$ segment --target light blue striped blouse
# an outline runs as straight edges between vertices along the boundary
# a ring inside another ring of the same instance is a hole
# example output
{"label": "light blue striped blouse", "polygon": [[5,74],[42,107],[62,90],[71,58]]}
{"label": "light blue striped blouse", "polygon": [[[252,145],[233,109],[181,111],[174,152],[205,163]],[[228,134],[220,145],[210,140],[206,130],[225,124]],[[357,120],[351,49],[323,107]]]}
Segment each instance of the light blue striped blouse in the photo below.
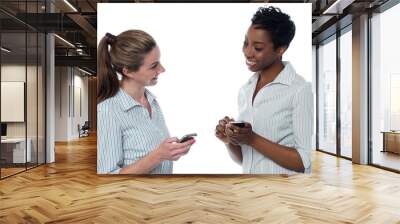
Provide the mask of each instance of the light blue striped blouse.
{"label": "light blue striped blouse", "polygon": [[[149,90],[145,89],[145,94],[151,107],[152,113],[152,117],[150,118],[148,110],[120,88],[116,95],[102,102],[97,105],[97,122],[98,126],[97,131],[97,174],[118,174],[121,168],[136,162],[158,147],[162,141],[169,137],[169,133],[161,109],[154,96]],[[171,174],[173,169],[172,161],[163,161],[160,165],[154,168],[150,173],[153,174]]]}
{"label": "light blue striped blouse", "polygon": [[[301,76],[297,75],[294,69],[289,62],[284,62],[285,67],[277,77],[273,81],[262,88],[257,94],[252,105],[252,99],[256,86],[259,74],[255,73],[246,84],[241,87],[238,98],[239,114],[237,120],[243,120],[251,124],[254,132],[273,142],[296,149],[302,160],[306,173],[311,172],[311,150],[313,127],[313,96],[310,83],[306,82]],[[241,145],[243,158],[243,173],[260,174],[293,174],[297,172],[282,167],[263,155],[255,149],[247,145]]]}

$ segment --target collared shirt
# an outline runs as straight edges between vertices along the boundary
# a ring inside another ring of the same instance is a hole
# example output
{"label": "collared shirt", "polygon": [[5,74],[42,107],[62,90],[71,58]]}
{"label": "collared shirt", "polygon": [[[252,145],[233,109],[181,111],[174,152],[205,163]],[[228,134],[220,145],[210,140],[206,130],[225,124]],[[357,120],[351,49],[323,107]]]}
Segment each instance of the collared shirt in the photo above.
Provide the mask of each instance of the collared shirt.
{"label": "collared shirt", "polygon": [[[97,173],[102,174],[115,174],[119,173],[120,169],[141,159],[157,148],[169,135],[161,109],[154,96],[149,90],[145,89],[145,94],[150,105],[152,113],[150,118],[149,112],[145,107],[136,101],[121,88],[116,95],[102,102],[97,105],[98,136],[97,143]],[[172,173],[172,161],[163,161],[160,165],[151,170],[150,174],[168,174]]]}
{"label": "collared shirt", "polygon": [[[294,69],[289,62],[283,62],[285,67],[273,81],[262,88],[257,94],[252,105],[252,99],[256,86],[258,80],[259,74],[255,73],[246,84],[241,87],[238,98],[239,114],[237,120],[242,120],[250,123],[255,133],[275,143],[289,147],[294,148],[299,154],[303,163],[306,173],[309,173],[311,169],[311,147],[313,128],[313,96],[310,83],[306,82],[301,76],[297,75]],[[297,172],[282,167],[250,146],[241,144],[243,159],[242,165],[243,169],[243,173],[270,174],[293,174]]]}

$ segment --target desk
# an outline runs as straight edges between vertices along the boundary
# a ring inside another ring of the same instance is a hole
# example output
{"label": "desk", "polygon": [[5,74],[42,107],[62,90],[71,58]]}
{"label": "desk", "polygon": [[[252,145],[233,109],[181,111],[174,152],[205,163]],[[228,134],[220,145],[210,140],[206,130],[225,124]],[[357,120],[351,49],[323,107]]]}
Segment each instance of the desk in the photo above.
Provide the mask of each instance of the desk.
{"label": "desk", "polygon": [[380,133],[383,133],[383,151],[381,152],[390,152],[398,154],[400,154],[400,133],[399,131],[393,132],[395,131],[385,131]]}
{"label": "desk", "polygon": [[[6,162],[7,163],[20,163],[31,162],[31,146],[32,142],[30,138],[27,138],[27,145],[26,154],[25,151],[25,138],[7,138],[5,139],[1,139],[1,156]],[[24,160],[27,159],[27,161]]]}

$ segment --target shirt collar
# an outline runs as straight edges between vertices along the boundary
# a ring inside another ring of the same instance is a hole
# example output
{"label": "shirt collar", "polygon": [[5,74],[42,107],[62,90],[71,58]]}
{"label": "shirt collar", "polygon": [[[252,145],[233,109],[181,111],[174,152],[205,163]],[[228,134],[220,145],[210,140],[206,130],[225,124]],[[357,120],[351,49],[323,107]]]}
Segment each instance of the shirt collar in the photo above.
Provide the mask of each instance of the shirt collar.
{"label": "shirt collar", "polygon": [[152,103],[156,98],[156,96],[147,89],[145,87],[145,94],[150,104],[152,104]]}
{"label": "shirt collar", "polygon": [[[116,95],[117,100],[119,101],[121,106],[124,111],[127,111],[132,108],[136,106],[143,106],[138,102],[121,88],[120,88],[117,94]],[[149,90],[145,88],[145,96],[146,96],[149,103],[151,105],[156,98]]]}
{"label": "shirt collar", "polygon": [[[296,73],[296,72],[290,62],[285,61],[281,62],[284,64],[284,68],[278,75],[270,84],[274,83],[278,83],[290,86],[295,77]],[[257,82],[259,74],[258,72],[254,74],[249,80],[250,83]]]}

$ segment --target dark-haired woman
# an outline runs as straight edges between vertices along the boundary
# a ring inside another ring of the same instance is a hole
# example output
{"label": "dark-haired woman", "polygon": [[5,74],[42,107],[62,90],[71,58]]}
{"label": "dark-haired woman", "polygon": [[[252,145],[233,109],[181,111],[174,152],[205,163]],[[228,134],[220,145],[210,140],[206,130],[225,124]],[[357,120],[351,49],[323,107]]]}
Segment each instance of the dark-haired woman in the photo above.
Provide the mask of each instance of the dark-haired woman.
{"label": "dark-haired woman", "polygon": [[310,84],[298,75],[290,63],[282,61],[282,56],[287,49],[295,33],[295,26],[288,15],[273,7],[262,7],[254,14],[251,25],[248,30],[244,40],[243,51],[247,66],[255,74],[240,89],[238,98],[239,112],[238,120],[244,121],[244,127],[239,127],[231,123],[233,119],[227,116],[220,120],[216,128],[216,136],[225,143],[232,159],[242,165],[244,173],[267,174],[293,174],[299,172],[311,172],[311,145],[313,126],[313,97]]}
{"label": "dark-haired woman", "polygon": [[[178,143],[178,138],[171,138],[167,129],[162,111],[155,97],[146,87],[156,85],[159,75],[165,71],[160,62],[160,50],[153,38],[144,31],[136,30],[128,30],[116,36],[108,33],[101,39],[98,49],[98,103],[97,107],[98,125],[97,164],[97,173],[102,174],[171,174],[173,166],[172,161],[179,159],[182,155],[186,154],[195,140],[190,140],[184,143]],[[122,79],[120,81],[117,74],[121,75]]]}

